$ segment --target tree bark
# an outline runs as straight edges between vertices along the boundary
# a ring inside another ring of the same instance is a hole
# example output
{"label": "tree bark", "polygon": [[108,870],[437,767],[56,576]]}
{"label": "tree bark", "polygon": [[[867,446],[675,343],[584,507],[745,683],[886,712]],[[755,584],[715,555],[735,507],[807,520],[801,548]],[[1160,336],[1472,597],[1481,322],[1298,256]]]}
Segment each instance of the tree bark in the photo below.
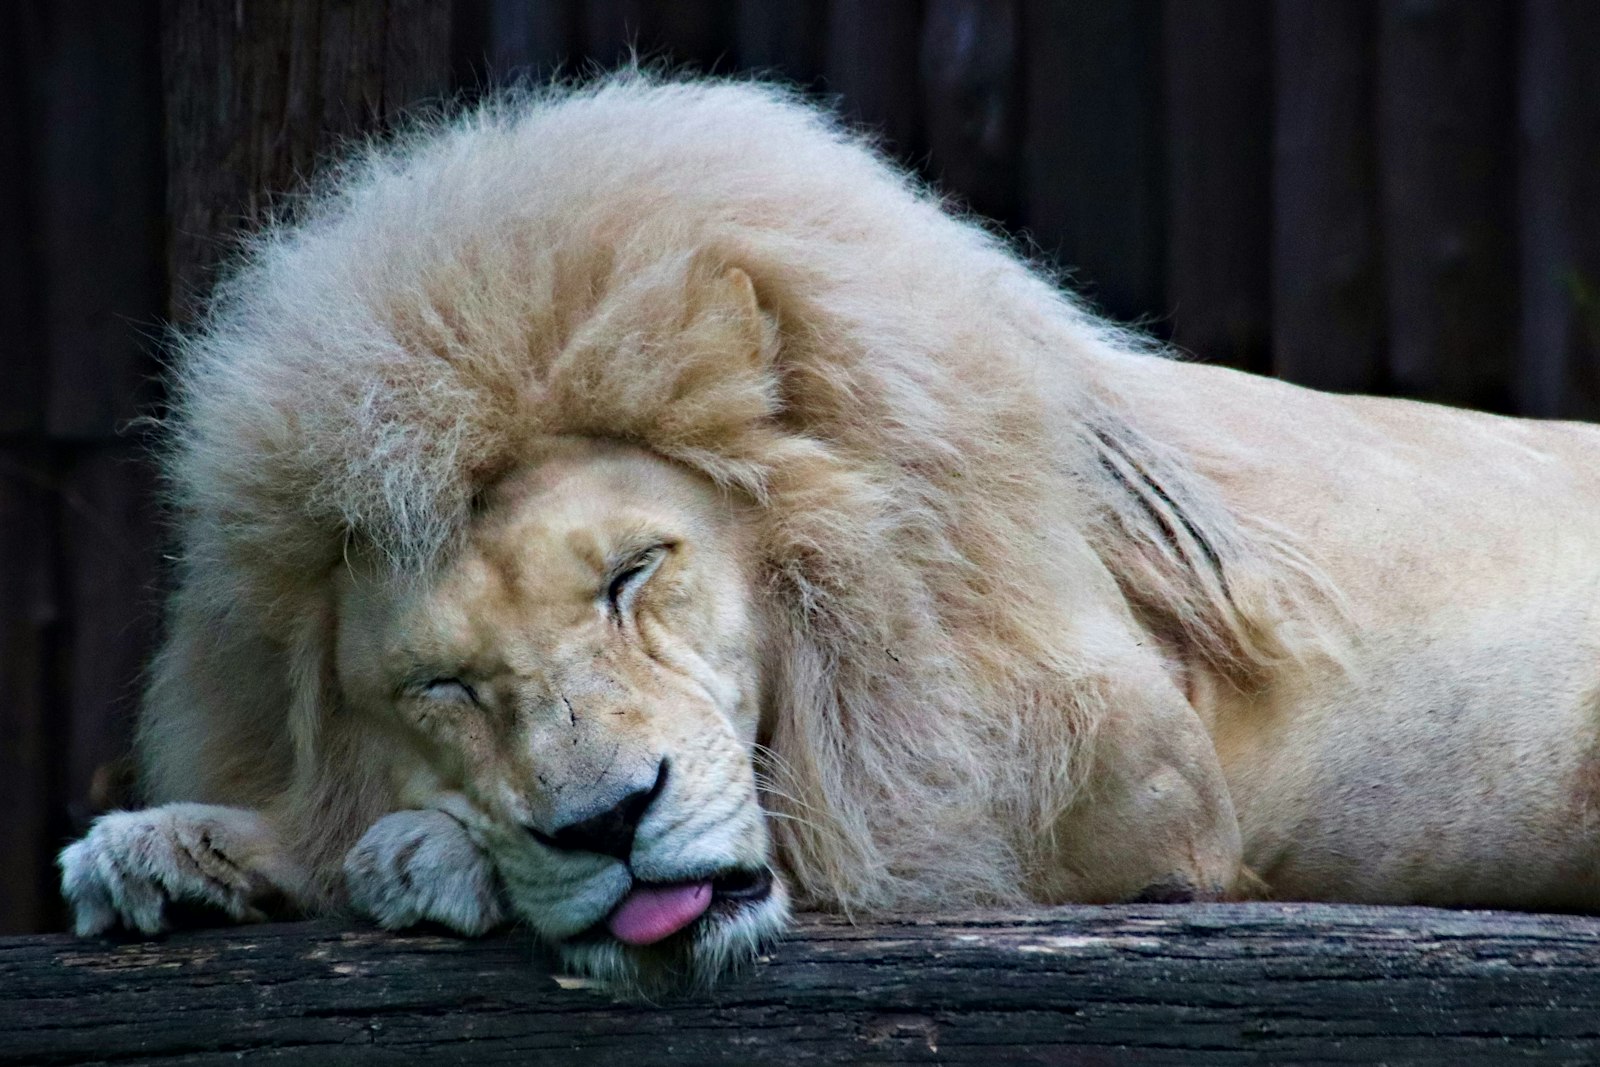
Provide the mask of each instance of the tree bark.
{"label": "tree bark", "polygon": [[531,942],[513,935],[469,942],[441,936],[398,936],[318,922],[199,932],[156,943],[116,943],[45,936],[0,940],[0,1064],[92,1064],[137,1058],[143,1064],[443,1062],[695,1064],[804,1063],[1406,1063],[1503,1064],[1538,1055],[1591,1063],[1600,1052],[1600,918],[1317,905],[1063,907],[1025,915],[975,914],[854,926],[835,918],[803,916],[792,935],[751,969],[709,993],[669,997],[650,1004],[622,1002],[585,981],[554,975]]}

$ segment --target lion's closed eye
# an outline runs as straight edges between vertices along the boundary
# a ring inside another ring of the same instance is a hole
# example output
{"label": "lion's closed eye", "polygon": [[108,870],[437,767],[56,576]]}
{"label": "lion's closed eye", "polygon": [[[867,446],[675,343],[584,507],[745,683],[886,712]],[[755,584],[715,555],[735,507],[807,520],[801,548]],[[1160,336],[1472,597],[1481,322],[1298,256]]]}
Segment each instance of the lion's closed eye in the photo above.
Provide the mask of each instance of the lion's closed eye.
{"label": "lion's closed eye", "polygon": [[627,556],[620,566],[614,569],[603,591],[603,598],[606,609],[614,621],[620,622],[630,611],[640,591],[657,571],[665,560],[672,547],[670,543],[659,543]]}
{"label": "lion's closed eye", "polygon": [[477,705],[479,701],[477,692],[471,685],[457,677],[436,677],[422,683],[416,687],[417,695],[427,700]]}

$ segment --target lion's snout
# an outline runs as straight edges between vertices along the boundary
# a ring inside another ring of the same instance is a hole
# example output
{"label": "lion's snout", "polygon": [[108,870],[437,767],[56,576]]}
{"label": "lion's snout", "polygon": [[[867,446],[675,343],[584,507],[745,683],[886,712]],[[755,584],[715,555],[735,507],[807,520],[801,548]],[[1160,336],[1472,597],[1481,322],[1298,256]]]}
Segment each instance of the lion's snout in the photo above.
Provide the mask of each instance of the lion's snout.
{"label": "lion's snout", "polygon": [[553,830],[546,831],[532,825],[525,827],[534,839],[547,847],[564,851],[589,852],[616,858],[626,863],[631,857],[639,823],[666,787],[669,770],[668,760],[664,756],[658,763],[653,783],[630,789],[619,799],[609,804],[588,805],[602,808],[597,812],[577,815]]}

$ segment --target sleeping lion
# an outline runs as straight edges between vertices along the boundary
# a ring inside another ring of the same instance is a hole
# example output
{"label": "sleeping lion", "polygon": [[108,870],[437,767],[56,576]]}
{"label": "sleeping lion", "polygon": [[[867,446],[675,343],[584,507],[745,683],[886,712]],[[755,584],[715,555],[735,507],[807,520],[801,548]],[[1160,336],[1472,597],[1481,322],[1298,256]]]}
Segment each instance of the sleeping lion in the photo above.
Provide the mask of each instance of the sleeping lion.
{"label": "sleeping lion", "polygon": [[177,583],[138,738],[149,809],[106,814],[60,860],[78,932],[162,929],[170,902],[209,906],[239,921],[349,907],[390,928],[432,921],[468,934],[525,923],[575,968],[632,988],[707,980],[753,955],[797,905],[856,914],[978,905],[1252,897],[1560,909],[1600,905],[1600,430],[1520,421],[1400,401],[1337,396],[1173,359],[1092,315],[980,225],[963,219],[824,115],[784,92],[751,84],[665,82],[637,75],[496,102],[345,163],[292,219],[255,239],[178,355],[167,467],[179,533]]}

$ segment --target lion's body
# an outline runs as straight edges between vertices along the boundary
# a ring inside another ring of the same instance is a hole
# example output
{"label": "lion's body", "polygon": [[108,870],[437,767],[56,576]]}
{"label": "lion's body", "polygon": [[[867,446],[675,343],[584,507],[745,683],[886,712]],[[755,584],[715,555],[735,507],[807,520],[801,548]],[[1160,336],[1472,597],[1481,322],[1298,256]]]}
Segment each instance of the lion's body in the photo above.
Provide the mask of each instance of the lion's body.
{"label": "lion's body", "polygon": [[628,77],[578,94],[507,103],[354,164],[291,226],[260,241],[183,355],[173,473],[184,551],[170,637],[148,698],[141,747],[152,795],[267,810],[325,898],[338,898],[338,859],[370,822],[407,803],[361,715],[341,714],[337,577],[354,543],[378,582],[438,573],[474,525],[473,497],[559,439],[620,440],[691,471],[750,515],[741,543],[760,615],[762,768],[779,865],[804,901],[848,909],[1249,892],[1240,854],[1272,893],[1297,898],[1600,905],[1595,849],[1596,577],[1600,575],[1600,434],[1391,402],[1344,399],[1166,359],[1080,309],[987,233],[958,219],[808,108],[749,85],[658,85]]}
{"label": "lion's body", "polygon": [[1347,600],[1352,638],[1344,669],[1287,667],[1256,691],[1209,685],[1195,701],[1216,743],[1243,830],[1246,862],[1282,897],[1537,907],[1593,907],[1600,903],[1600,449],[1600,427],[1514,420],[1401,401],[1329,396],[1216,369],[1141,361],[1112,371],[1137,423],[1182,450],[1235,508],[1292,530]]}

